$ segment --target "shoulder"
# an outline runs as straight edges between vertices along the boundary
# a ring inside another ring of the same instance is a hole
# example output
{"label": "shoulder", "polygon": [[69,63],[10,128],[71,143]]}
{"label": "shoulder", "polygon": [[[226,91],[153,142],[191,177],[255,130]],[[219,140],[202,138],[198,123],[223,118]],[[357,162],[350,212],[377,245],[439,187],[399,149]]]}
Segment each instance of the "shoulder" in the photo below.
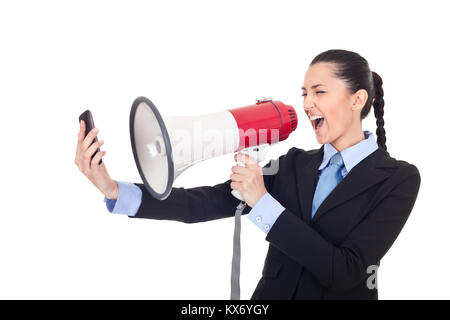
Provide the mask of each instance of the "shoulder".
{"label": "shoulder", "polygon": [[276,159],[272,159],[265,167],[264,174],[274,174],[274,173],[278,176],[286,178],[287,177],[294,177],[293,173],[296,172],[298,166],[302,163],[307,163],[316,155],[321,151],[320,149],[307,151],[303,149],[292,147],[286,152],[288,153],[283,154]]}
{"label": "shoulder", "polygon": [[316,149],[306,150],[299,148],[293,147],[287,152],[286,157],[290,158],[294,158],[296,159],[300,157],[303,158],[308,159],[306,158],[311,158],[322,152],[323,147]]}
{"label": "shoulder", "polygon": [[298,156],[308,156],[308,152],[314,153],[314,150],[309,151],[305,151],[305,150],[292,147],[286,153],[281,155],[277,158],[272,159],[264,166],[263,171],[263,175],[276,176],[293,176],[292,173],[293,173],[298,162]]}
{"label": "shoulder", "polygon": [[421,176],[419,170],[417,166],[405,160],[401,160],[396,158],[392,156],[386,151],[379,148],[374,152],[375,156],[373,157],[376,168],[389,172],[391,175],[389,180],[398,187],[402,186],[417,193],[421,183]]}
{"label": "shoulder", "polygon": [[[280,166],[283,167],[289,167],[296,164],[299,160],[300,161],[305,163],[306,160],[311,159],[323,150],[320,149],[306,150],[294,147],[293,147],[288,150],[288,152],[278,157],[275,161],[279,162]],[[275,160],[270,160],[273,161]]]}
{"label": "shoulder", "polygon": [[277,161],[279,162],[281,166],[286,166],[295,165],[296,161],[303,158],[303,160],[305,160],[312,157],[322,150],[318,149],[308,150],[306,150],[294,147],[293,147],[288,150],[288,152],[278,157]]}
{"label": "shoulder", "polygon": [[398,159],[392,156],[386,151],[379,148],[375,152],[379,153],[377,164],[377,167],[382,168],[395,168],[399,175],[403,176],[404,178],[416,175],[420,177],[420,172],[417,166],[407,161]]}

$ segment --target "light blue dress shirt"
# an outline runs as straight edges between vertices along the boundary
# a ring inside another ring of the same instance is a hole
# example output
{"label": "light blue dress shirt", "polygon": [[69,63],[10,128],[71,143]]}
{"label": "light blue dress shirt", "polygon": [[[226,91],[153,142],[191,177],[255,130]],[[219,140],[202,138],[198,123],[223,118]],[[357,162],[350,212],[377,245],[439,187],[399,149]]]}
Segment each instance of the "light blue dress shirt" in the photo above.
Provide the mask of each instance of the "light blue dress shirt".
{"label": "light blue dress shirt", "polygon": [[[142,192],[140,188],[131,183],[117,181],[119,188],[118,200],[112,200],[105,197],[103,202],[106,202],[107,209],[112,213],[122,214],[130,216],[134,216],[137,212],[140,206],[142,199]],[[265,193],[259,200],[251,210],[247,216],[250,220],[258,226],[261,230],[267,234],[277,219],[285,209],[281,204],[268,193]],[[361,161],[375,151],[378,147],[373,134],[369,131],[364,131],[365,139],[354,145],[341,151],[341,153],[344,163],[341,173],[344,178],[350,171],[354,167]],[[319,168],[319,176],[323,169],[327,166],[331,157],[338,152],[331,144],[324,144],[324,153],[322,162]]]}

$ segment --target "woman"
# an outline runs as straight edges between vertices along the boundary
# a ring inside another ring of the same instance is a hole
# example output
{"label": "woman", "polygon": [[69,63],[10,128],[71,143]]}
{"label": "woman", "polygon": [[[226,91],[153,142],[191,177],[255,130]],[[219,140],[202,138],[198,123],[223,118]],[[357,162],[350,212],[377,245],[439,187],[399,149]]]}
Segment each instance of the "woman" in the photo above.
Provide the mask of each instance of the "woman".
{"label": "woman", "polygon": [[[306,151],[294,147],[279,158],[279,169],[276,175],[261,175],[262,167],[244,155],[234,157],[246,163],[246,167],[233,166],[229,181],[211,187],[175,188],[165,201],[154,200],[142,184],[118,183],[110,178],[104,164],[98,165],[105,152],[99,153],[90,161],[92,155],[102,142],[95,143],[89,147],[96,133],[92,132],[84,139],[84,124],[81,125],[75,162],[83,173],[103,192],[109,210],[139,218],[174,220],[190,223],[207,221],[233,216],[239,201],[231,195],[230,188],[239,190],[248,204],[244,212],[267,235],[266,240],[270,243],[261,278],[251,299],[377,299],[376,272],[382,258],[390,248],[402,229],[414,205],[420,185],[420,174],[414,165],[391,157],[387,151],[383,117],[384,111],[382,80],[379,75],[371,71],[366,60],[356,53],[343,50],[329,50],[315,57],[305,74],[303,87],[304,111],[310,120],[318,142],[323,145],[320,149]],[[371,132],[362,130],[362,120],[369,114],[372,104],[377,121],[376,140]]]}

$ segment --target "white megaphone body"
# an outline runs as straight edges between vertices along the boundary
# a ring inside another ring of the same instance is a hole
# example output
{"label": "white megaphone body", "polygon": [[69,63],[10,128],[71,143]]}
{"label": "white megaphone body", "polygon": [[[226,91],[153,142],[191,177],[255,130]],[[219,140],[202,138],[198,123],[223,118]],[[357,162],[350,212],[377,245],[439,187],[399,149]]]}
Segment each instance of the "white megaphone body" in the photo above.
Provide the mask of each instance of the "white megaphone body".
{"label": "white megaphone body", "polygon": [[[160,200],[166,199],[170,194],[174,180],[186,169],[196,163],[207,159],[229,153],[238,152],[246,153],[258,162],[264,160],[268,145],[273,144],[286,139],[297,127],[297,116],[293,107],[268,98],[257,100],[257,104],[204,115],[192,116],[176,116],[163,118],[153,103],[145,97],[139,97],[133,103],[130,114],[130,135],[134,158],[140,175],[146,188],[153,197]],[[238,190],[233,190],[233,195],[239,199],[243,200]]]}

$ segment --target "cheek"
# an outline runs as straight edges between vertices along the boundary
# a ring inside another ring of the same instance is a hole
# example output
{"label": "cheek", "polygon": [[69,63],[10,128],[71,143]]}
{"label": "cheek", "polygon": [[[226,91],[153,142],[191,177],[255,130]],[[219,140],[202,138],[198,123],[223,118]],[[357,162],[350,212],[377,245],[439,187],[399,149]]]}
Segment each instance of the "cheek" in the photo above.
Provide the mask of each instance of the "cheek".
{"label": "cheek", "polygon": [[341,126],[342,124],[342,114],[339,109],[340,108],[332,107],[334,108],[329,108],[327,111],[326,117],[328,125],[330,126],[330,129],[335,129]]}
{"label": "cheek", "polygon": [[352,120],[351,116],[351,112],[350,114],[341,108],[334,108],[330,109],[326,116],[327,120],[328,127],[329,133],[332,136],[339,135],[346,131],[347,129],[350,125]]}

